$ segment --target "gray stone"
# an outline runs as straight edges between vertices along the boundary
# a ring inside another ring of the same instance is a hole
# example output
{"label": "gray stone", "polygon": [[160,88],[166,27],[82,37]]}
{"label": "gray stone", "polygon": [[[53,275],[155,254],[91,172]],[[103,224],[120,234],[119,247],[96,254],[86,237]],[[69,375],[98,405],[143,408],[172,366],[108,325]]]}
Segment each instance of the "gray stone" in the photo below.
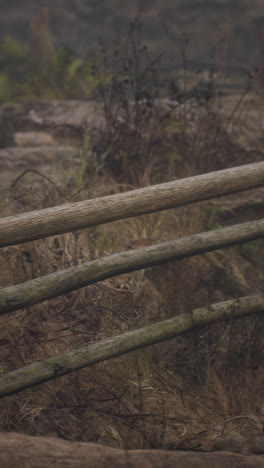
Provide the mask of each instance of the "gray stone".
{"label": "gray stone", "polygon": [[246,445],[246,444],[245,440],[243,436],[237,435],[239,436],[228,437],[224,437],[217,439],[213,447],[215,451],[227,451],[235,453],[241,453],[244,449]]}

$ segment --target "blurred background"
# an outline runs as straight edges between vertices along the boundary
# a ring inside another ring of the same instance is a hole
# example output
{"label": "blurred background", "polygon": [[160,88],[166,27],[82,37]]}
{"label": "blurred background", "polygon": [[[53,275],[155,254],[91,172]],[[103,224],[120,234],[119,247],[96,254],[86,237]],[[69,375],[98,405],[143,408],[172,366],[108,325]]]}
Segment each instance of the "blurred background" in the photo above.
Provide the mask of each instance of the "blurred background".
{"label": "blurred background", "polygon": [[[95,84],[91,78],[91,61],[96,60],[102,51],[102,45],[107,46],[107,50],[113,49],[128,37],[132,21],[136,20],[140,27],[141,39],[159,60],[159,70],[167,79],[173,77],[182,70],[188,71],[188,79],[202,82],[207,79],[206,72],[218,69],[224,89],[241,87],[255,66],[262,75],[263,59],[263,27],[264,19],[263,2],[259,0],[211,0],[207,1],[189,0],[144,0],[137,2],[114,0],[103,1],[85,0],[49,0],[36,2],[32,0],[15,0],[11,2],[0,0],[0,100],[5,101],[19,98],[50,97],[59,97],[90,98]],[[47,80],[47,64],[52,65]]]}

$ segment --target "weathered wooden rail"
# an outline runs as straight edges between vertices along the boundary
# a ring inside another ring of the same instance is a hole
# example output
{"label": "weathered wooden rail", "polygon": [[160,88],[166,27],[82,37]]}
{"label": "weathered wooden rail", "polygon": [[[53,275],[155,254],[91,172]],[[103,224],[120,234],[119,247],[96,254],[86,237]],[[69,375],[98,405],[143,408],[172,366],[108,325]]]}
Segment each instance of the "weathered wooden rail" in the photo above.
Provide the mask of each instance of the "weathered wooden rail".
{"label": "weathered wooden rail", "polygon": [[264,237],[264,218],[262,220],[240,224],[207,232],[200,233],[180,239],[142,248],[135,249],[89,261],[73,267],[37,278],[21,284],[0,289],[0,315],[7,313],[65,294],[69,292],[114,276],[175,260],[189,257],[206,252],[262,238]]}
{"label": "weathered wooden rail", "polygon": [[[121,219],[176,207],[257,187],[264,185],[264,162],[260,162],[158,185],[125,193],[77,203],[70,204],[0,219],[0,247],[7,246]],[[264,238],[264,219],[254,221],[214,230],[151,246],[111,255],[16,285],[0,289],[0,315],[12,312],[114,276],[163,263],[254,240]],[[189,314],[185,314],[106,340],[96,343],[84,348],[34,364],[6,374],[0,377],[0,398],[63,375],[86,366],[192,331],[219,321],[242,317],[264,311],[264,294],[224,302],[196,310]]]}
{"label": "weathered wooden rail", "polygon": [[174,317],[121,335],[97,342],[86,347],[75,350],[71,352],[44,360],[6,374],[0,377],[0,398],[16,393],[22,390],[56,378],[65,375],[74,371],[111,358],[178,336],[182,335],[221,321],[241,318],[252,314],[264,312],[264,295],[255,295],[227,301],[196,309],[190,313],[178,315]]}
{"label": "weathered wooden rail", "polygon": [[0,247],[12,245],[97,225],[108,223],[117,220],[177,207],[205,200],[259,187],[264,184],[264,162],[260,162],[178,180],[145,188],[134,190],[124,193],[64,205],[0,219]]}

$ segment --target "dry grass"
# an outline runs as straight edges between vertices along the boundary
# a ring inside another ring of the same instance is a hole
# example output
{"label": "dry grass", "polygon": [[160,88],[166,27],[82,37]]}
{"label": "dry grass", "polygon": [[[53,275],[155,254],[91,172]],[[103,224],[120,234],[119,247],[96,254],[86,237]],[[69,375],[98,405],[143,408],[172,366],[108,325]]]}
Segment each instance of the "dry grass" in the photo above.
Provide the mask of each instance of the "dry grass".
{"label": "dry grass", "polygon": [[[253,415],[260,424],[263,405],[261,389],[263,385],[261,351],[263,346],[262,319],[249,318],[233,323],[216,325],[205,330],[111,360],[5,399],[0,404],[0,426],[2,430],[17,431],[30,434],[63,437],[71,440],[94,441],[117,447],[133,448],[148,447],[210,449],[228,417],[242,414]],[[240,295],[241,282],[247,283],[255,266],[241,257],[239,247],[202,256],[114,278],[1,318],[1,371],[6,372],[43,358],[71,350],[108,336],[112,336],[221,299]],[[66,234],[1,250],[1,286],[17,283],[111,252],[187,235],[205,229],[212,216],[202,204],[195,206],[142,217],[79,232]],[[57,189],[44,180],[38,180],[29,193],[27,186],[16,187],[16,197],[9,209],[15,212],[50,205],[59,202]],[[240,285],[229,285],[231,267],[240,271]],[[247,293],[256,291],[261,283],[247,286]],[[100,190],[100,179],[94,189]]]}
{"label": "dry grass", "polygon": [[[263,319],[251,317],[243,320],[221,324],[99,364],[2,400],[0,404],[0,429],[36,435],[55,436],[73,440],[99,442],[111,446],[129,448],[210,449],[229,418],[246,414],[262,424],[263,415]],[[0,372],[6,372],[43,358],[72,350],[109,336],[115,335],[218,301],[263,290],[263,265],[259,260],[264,244],[260,242],[251,245],[232,248],[117,277],[26,309],[1,317],[0,338],[1,353]],[[181,110],[183,117],[171,116],[171,125],[157,130],[157,121],[151,117],[151,128],[145,123],[144,132],[136,137],[144,159],[133,160],[132,152],[123,160],[122,152],[131,145],[135,134],[130,129],[122,136],[123,125],[114,128],[114,119],[110,123],[119,139],[114,147],[112,139],[103,150],[109,157],[94,177],[92,191],[79,191],[79,197],[98,196],[125,190],[148,183],[196,174],[245,162],[248,155],[231,137],[208,106],[203,109],[202,116],[188,132],[184,120],[187,110],[184,103]],[[242,210],[226,211],[208,202],[140,217],[3,249],[0,253],[0,286],[15,284],[107,254],[188,235],[220,226],[245,220]],[[33,177],[29,180],[25,178],[15,185],[7,204],[1,204],[1,216],[63,203],[64,186],[52,185],[45,179]],[[113,164],[115,150],[124,165]],[[241,420],[230,421],[241,432]],[[151,150],[144,156],[147,141]],[[232,197],[223,199],[227,204]]]}

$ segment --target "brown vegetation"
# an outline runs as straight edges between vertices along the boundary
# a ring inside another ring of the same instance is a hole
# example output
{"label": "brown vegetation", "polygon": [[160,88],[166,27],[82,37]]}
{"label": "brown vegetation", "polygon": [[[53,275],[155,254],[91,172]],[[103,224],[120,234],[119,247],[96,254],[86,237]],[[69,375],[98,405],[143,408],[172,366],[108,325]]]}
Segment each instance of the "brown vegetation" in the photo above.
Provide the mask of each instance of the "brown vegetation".
{"label": "brown vegetation", "polygon": [[[215,439],[220,435],[224,422],[228,417],[246,413],[256,417],[256,427],[246,421],[234,420],[235,431],[245,434],[260,430],[262,423],[262,402],[260,389],[263,385],[262,370],[262,318],[247,318],[235,323],[214,326],[203,331],[140,351],[77,372],[70,376],[9,398],[1,403],[2,430],[15,430],[31,434],[65,437],[71,440],[96,441],[117,447],[132,448],[181,448],[205,449],[212,448]],[[173,316],[216,301],[260,292],[262,288],[262,264],[257,262],[264,243],[258,242],[189,259],[107,280],[103,282],[29,308],[1,318],[2,371],[6,372],[48,357]],[[218,208],[205,204],[118,222],[104,226],[2,249],[1,254],[1,285],[5,286],[21,282],[77,264],[84,260],[115,252],[193,233],[219,223],[223,225],[244,220],[243,211],[239,210],[232,216],[224,209],[226,201]],[[45,195],[45,207],[49,193],[51,204],[60,200],[57,189],[44,179],[34,186],[34,203]],[[100,187],[105,177],[103,172],[97,183]],[[14,201],[12,209],[17,211],[18,203]]]}
{"label": "brown vegetation", "polygon": [[[118,448],[149,448],[211,450],[217,438],[224,435],[242,435],[247,441],[263,431],[263,318],[259,316],[214,325],[209,328],[107,361],[7,398],[0,403],[0,426],[3,431],[15,431],[30,435],[54,436],[74,441],[96,442]],[[263,240],[250,243],[151,268],[105,280],[99,283],[11,314],[1,317],[0,344],[1,348],[0,371],[8,372],[35,362],[183,313],[224,300],[263,292]],[[122,192],[128,189],[241,164],[262,158],[261,145],[244,149],[232,135],[224,118],[215,112],[212,103],[192,99],[182,103],[175,114],[171,113],[164,120],[156,110],[155,95],[146,100],[152,111],[143,119],[138,97],[134,96],[137,112],[127,112],[122,120],[108,107],[108,125],[96,147],[84,148],[78,173],[65,180],[65,173],[52,177],[56,182],[33,173],[21,178],[10,188],[8,203],[1,199],[1,213],[6,216],[63,203],[67,198],[82,199]],[[225,197],[218,203],[207,201],[190,206],[143,216],[5,248],[0,251],[0,285],[5,287],[23,282],[109,254],[174,239],[223,226],[246,222],[263,216],[263,188],[253,192]],[[139,159],[133,150],[134,140],[141,152]],[[123,152],[125,134],[127,153]]]}

